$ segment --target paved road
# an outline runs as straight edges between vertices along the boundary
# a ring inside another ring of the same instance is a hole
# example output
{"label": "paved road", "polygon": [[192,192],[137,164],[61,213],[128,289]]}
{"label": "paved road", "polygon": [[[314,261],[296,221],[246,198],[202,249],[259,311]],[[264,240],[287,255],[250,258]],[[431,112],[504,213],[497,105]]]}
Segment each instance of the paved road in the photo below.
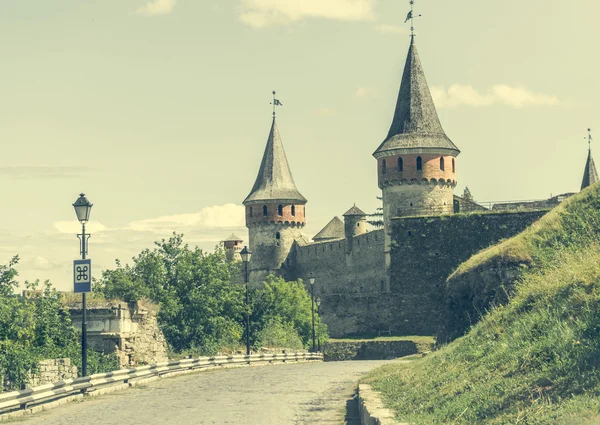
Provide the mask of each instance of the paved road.
{"label": "paved road", "polygon": [[126,390],[67,404],[52,410],[24,417],[20,422],[31,424],[93,424],[110,425],[153,424],[202,425],[206,424],[249,425],[327,424],[336,425],[343,423],[346,402],[351,396],[355,382],[363,374],[387,361],[353,361],[345,362],[293,364],[218,370],[164,379]]}

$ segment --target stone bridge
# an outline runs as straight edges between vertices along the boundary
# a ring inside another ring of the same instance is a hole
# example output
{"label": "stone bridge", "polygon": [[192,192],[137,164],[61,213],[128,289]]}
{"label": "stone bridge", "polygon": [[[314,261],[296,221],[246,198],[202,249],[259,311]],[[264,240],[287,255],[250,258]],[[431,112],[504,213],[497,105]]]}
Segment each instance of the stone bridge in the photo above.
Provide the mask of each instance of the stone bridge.
{"label": "stone bridge", "polygon": [[138,424],[175,424],[182,425],[227,424],[232,425],[343,424],[346,413],[346,402],[351,399],[355,385],[360,376],[374,368],[390,361],[346,361],[342,362],[283,364],[216,370],[212,370],[150,382],[133,388],[67,404],[55,409],[19,418],[20,423],[50,425],[88,423],[107,425]]}

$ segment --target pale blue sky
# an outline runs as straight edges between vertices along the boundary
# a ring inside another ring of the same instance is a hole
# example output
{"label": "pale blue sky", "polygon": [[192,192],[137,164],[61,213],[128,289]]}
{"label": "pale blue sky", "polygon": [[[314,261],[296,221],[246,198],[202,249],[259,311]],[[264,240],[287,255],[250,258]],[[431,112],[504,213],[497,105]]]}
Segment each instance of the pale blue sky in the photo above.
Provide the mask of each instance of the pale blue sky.
{"label": "pale blue sky", "polygon": [[[371,155],[388,132],[409,41],[408,24],[403,26],[408,0],[232,0],[219,2],[183,0],[0,0],[0,186],[2,190],[0,264],[16,253],[22,256],[21,278],[51,278],[61,289],[69,288],[71,260],[78,256],[75,222],[71,204],[83,190],[94,204],[90,255],[96,264],[96,275],[116,257],[126,260],[172,230],[184,231],[190,242],[209,249],[233,230],[245,238],[241,204],[254,182],[269,128],[271,91],[275,89],[284,105],[279,112],[278,124],[298,188],[308,200],[306,233],[311,235],[355,203],[369,213],[377,207],[376,163]],[[586,155],[586,129],[591,126],[600,142],[600,50],[599,3],[588,0],[475,1],[417,0],[417,45],[446,133],[462,151],[457,163],[459,194],[467,184],[478,201],[536,199],[579,189]]]}

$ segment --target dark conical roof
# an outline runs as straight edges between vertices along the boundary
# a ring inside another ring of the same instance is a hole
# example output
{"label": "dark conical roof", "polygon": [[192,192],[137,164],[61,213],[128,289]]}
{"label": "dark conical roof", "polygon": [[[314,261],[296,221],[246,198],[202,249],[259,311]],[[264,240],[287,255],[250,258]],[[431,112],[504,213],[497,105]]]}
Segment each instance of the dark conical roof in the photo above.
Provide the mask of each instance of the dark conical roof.
{"label": "dark conical roof", "polygon": [[275,117],[273,121],[260,167],[257,178],[251,191],[243,203],[261,202],[270,201],[286,201],[303,204],[308,201],[301,195],[295,185],[283,146],[276,124]]}
{"label": "dark conical roof", "polygon": [[599,181],[599,179],[597,171],[591,154],[591,150],[589,150],[584,172],[581,188],[582,190],[587,187]]}
{"label": "dark conical roof", "polygon": [[355,205],[353,207],[349,209],[346,213],[342,214],[345,216],[366,216],[366,213],[365,213],[359,208]]}
{"label": "dark conical roof", "polygon": [[314,241],[319,241],[335,239],[343,239],[345,236],[344,223],[341,219],[336,216],[316,235],[313,238]]}
{"label": "dark conical roof", "polygon": [[223,241],[242,241],[244,240],[238,237],[233,233],[228,237],[228,238]]}
{"label": "dark conical roof", "polygon": [[446,135],[439,120],[418,54],[413,36],[409,49],[404,70],[393,120],[388,134],[385,140],[375,152],[375,156],[385,151],[410,150],[451,150],[456,156],[460,151]]}

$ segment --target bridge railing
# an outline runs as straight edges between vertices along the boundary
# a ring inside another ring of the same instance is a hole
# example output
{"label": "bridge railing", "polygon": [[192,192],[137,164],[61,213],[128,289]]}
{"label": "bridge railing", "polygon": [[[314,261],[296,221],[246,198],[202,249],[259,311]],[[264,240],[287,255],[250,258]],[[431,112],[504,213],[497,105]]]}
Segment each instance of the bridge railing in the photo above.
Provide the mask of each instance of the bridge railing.
{"label": "bridge railing", "polygon": [[283,353],[281,354],[255,354],[248,356],[242,355],[189,358],[175,361],[171,361],[129,369],[123,369],[107,373],[101,373],[79,378],[60,381],[23,390],[14,391],[0,394],[0,420],[2,414],[14,410],[25,409],[30,405],[37,404],[45,401],[83,392],[89,393],[102,388],[117,384],[127,384],[132,380],[138,380],[167,374],[182,371],[228,365],[240,365],[257,363],[292,362],[311,360],[323,361],[323,353]]}

